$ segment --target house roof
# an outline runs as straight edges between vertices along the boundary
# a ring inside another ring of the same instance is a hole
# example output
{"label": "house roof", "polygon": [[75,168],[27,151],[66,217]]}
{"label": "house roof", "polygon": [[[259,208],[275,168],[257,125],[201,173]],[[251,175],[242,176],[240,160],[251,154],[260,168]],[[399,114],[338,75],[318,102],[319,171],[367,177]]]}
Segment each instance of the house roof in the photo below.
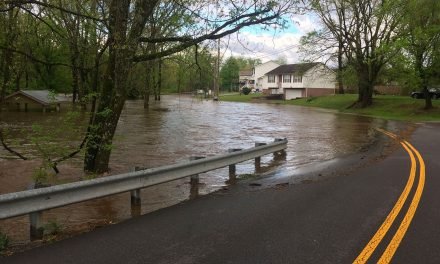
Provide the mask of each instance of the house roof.
{"label": "house roof", "polygon": [[41,104],[46,105],[50,105],[48,104],[59,102],[63,100],[57,96],[52,96],[48,90],[20,90],[10,95],[5,98],[6,99],[16,96],[20,94],[29,98]]}
{"label": "house roof", "polygon": [[267,73],[268,75],[283,74],[302,73],[306,72],[307,71],[315,66],[319,64],[320,63],[301,63],[297,64],[285,64],[278,67]]}
{"label": "house roof", "polygon": [[253,70],[243,70],[239,71],[239,76],[252,76],[253,74]]}

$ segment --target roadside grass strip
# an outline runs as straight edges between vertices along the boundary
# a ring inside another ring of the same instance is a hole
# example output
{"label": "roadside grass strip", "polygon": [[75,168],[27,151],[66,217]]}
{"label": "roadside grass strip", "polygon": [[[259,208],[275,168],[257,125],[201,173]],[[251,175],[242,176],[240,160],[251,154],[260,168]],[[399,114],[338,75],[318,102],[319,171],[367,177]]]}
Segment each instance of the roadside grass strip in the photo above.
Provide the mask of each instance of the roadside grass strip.
{"label": "roadside grass strip", "polygon": [[415,181],[417,166],[415,155],[416,155],[420,165],[419,176],[419,180],[417,188],[408,210],[398,229],[377,263],[389,263],[394,255],[404,236],[414,216],[420,200],[423,191],[425,179],[425,165],[422,157],[418,151],[408,142],[403,140],[398,139],[397,135],[381,129],[375,129],[399,142],[409,155],[411,162],[411,167],[409,177],[405,187],[394,206],[380,227],[358,256],[353,262],[357,264],[366,263],[387,233],[397,217],[406,201]]}

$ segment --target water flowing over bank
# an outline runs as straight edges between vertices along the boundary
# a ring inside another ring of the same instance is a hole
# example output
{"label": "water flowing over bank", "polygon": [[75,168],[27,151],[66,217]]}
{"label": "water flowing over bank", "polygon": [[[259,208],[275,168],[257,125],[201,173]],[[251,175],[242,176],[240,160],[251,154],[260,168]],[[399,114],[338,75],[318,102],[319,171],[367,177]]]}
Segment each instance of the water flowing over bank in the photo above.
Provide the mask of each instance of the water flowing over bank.
{"label": "water flowing over bank", "polygon": [[[315,162],[328,160],[357,151],[371,141],[374,134],[373,127],[383,126],[383,121],[357,116],[336,114],[329,111],[301,107],[270,104],[251,104],[224,102],[205,101],[183,96],[164,96],[162,101],[151,105],[151,109],[143,109],[143,101],[127,101],[119,123],[114,141],[110,164],[111,170],[110,175],[132,170],[136,166],[151,168],[186,160],[191,156],[210,156],[225,153],[231,148],[248,148],[254,146],[255,142],[270,142],[277,138],[287,138],[289,142],[285,160],[273,161],[272,157],[262,157],[263,170],[257,172],[278,176],[283,176],[300,167]],[[117,195],[51,210],[44,213],[45,222],[51,220],[59,224],[68,231],[83,230],[97,225],[116,222],[130,217],[129,193]],[[23,190],[31,183],[33,171],[39,165],[39,161],[25,161],[6,159],[10,154],[1,148],[0,153],[0,194]],[[190,193],[189,178],[149,188],[142,191],[142,213],[150,212],[188,199]],[[20,130],[35,124],[51,127],[58,126],[59,113],[38,113],[6,112],[1,114],[1,122],[11,127],[10,137],[20,139]],[[13,241],[28,241],[28,217],[19,217],[0,222],[0,229],[11,237]],[[228,173],[227,168],[200,175],[200,194],[206,194],[227,185]],[[61,171],[59,178],[60,182],[76,181],[84,178],[82,170],[82,158],[80,156],[59,166]],[[237,165],[237,175],[247,175],[255,172],[253,161]],[[18,149],[32,155],[30,142],[21,141]],[[77,138],[67,140],[77,144],[81,139],[79,134]],[[84,115],[84,122],[77,125],[84,126],[88,120]]]}

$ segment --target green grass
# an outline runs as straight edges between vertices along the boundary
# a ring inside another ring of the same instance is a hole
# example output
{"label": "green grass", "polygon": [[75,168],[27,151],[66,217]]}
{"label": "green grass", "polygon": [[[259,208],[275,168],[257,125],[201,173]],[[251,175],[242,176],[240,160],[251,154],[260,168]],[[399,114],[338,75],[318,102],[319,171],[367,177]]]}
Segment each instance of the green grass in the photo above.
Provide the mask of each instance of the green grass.
{"label": "green grass", "polygon": [[261,93],[251,94],[246,95],[237,93],[232,93],[230,94],[226,94],[220,95],[220,99],[221,101],[238,102],[251,102],[253,98],[257,98],[262,96],[262,94]]}
{"label": "green grass", "polygon": [[[335,95],[319,97],[305,98],[287,101],[276,101],[281,104],[315,107],[337,110],[344,113],[349,113],[361,115],[392,120],[415,121],[440,121],[440,100],[433,100],[434,109],[428,110],[423,110],[425,101],[422,99],[414,99],[407,96],[392,96],[382,95],[374,96],[372,106],[364,109],[358,108],[349,108],[357,98],[357,94],[347,94],[345,95]],[[230,100],[229,96],[221,97],[221,100],[239,102],[251,102],[254,95],[243,96],[235,95]]]}
{"label": "green grass", "polygon": [[304,98],[287,101],[285,101],[285,105],[286,104],[317,107],[336,110],[343,111],[357,100],[357,95],[351,94],[346,95],[334,95],[330,96],[314,97]]}
{"label": "green grass", "polygon": [[345,111],[348,112],[375,117],[393,120],[416,121],[440,121],[440,100],[433,100],[434,109],[426,110],[424,108],[425,101],[421,99],[414,99],[407,96],[374,96],[372,107],[361,109],[350,109]]}

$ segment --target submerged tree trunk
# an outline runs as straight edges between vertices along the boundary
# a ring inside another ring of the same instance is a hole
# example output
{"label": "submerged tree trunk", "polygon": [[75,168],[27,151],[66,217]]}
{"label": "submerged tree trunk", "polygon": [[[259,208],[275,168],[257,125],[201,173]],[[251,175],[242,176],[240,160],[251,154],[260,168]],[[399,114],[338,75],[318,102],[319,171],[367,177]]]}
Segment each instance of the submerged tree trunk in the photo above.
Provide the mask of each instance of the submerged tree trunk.
{"label": "submerged tree trunk", "polygon": [[104,75],[99,104],[93,122],[90,126],[90,131],[87,143],[84,164],[84,170],[98,173],[107,171],[109,163],[112,146],[112,142],[119,118],[123,108],[127,95],[127,84],[129,73],[133,65],[133,58],[135,54],[138,43],[138,39],[142,33],[146,22],[146,18],[150,16],[159,0],[140,0],[136,5],[134,19],[130,21],[130,30],[128,30],[129,16],[131,11],[130,0],[112,0],[110,4],[109,15],[109,33],[108,40],[109,46],[108,62],[106,71]]}
{"label": "submerged tree trunk", "polygon": [[159,101],[161,100],[161,96],[162,80],[162,64],[163,60],[161,59],[159,59],[158,68],[158,73],[157,90],[157,101]]}
{"label": "submerged tree trunk", "polygon": [[149,108],[149,104],[151,89],[151,69],[150,62],[145,62],[145,73],[146,77],[144,91],[144,109],[148,109]]}
{"label": "submerged tree trunk", "polygon": [[72,67],[71,71],[72,77],[72,103],[75,104],[79,98],[78,99],[79,89],[79,71],[77,67],[77,58],[78,60],[77,54],[73,53],[71,56],[71,61]]}
{"label": "submerged tree trunk", "polygon": [[158,100],[157,87],[156,74],[157,76],[156,60],[155,60],[151,62],[151,86],[154,96],[154,100],[156,101]]}
{"label": "submerged tree trunk", "polygon": [[107,171],[109,162],[113,138],[116,128],[126,97],[126,86],[129,70],[132,64],[131,59],[132,55],[127,45],[127,22],[130,0],[120,0],[111,2],[110,11],[113,16],[110,20],[110,26],[111,30],[109,36],[109,53],[108,64],[102,87],[100,101],[94,121],[90,131],[89,138],[87,143],[84,164],[84,169],[87,171],[99,172],[98,173]]}

